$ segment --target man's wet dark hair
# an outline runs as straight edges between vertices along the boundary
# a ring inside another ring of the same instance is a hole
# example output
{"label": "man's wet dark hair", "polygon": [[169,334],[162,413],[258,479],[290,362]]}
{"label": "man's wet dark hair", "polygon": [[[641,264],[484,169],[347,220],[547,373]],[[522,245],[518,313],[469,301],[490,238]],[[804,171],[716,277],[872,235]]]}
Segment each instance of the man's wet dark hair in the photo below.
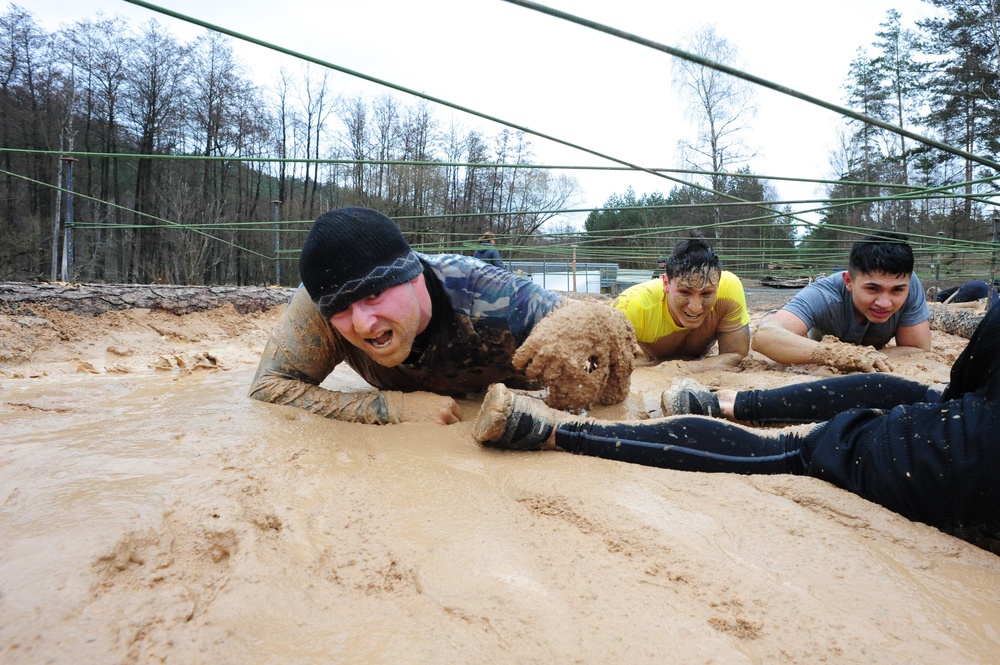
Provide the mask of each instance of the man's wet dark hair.
{"label": "man's wet dark hair", "polygon": [[707,277],[712,272],[721,273],[721,264],[718,256],[703,236],[698,236],[678,242],[675,246],[673,251],[666,262],[665,273],[669,279],[688,274],[701,274]]}
{"label": "man's wet dark hair", "polygon": [[849,264],[849,272],[853,274],[861,274],[882,273],[888,275],[901,276],[912,274],[914,266],[914,257],[912,247],[907,243],[908,237],[897,232],[883,231],[864,237],[853,245],[850,253]]}

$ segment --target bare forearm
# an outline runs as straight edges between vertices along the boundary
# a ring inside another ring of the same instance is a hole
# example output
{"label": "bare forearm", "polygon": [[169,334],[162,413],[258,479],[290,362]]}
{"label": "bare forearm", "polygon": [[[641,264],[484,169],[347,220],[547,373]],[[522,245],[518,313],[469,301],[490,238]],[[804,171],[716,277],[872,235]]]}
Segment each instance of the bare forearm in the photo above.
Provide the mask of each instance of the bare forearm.
{"label": "bare forearm", "polygon": [[784,364],[809,364],[818,346],[818,342],[796,334],[778,326],[765,327],[761,326],[754,335],[752,341],[753,350],[777,362]]}

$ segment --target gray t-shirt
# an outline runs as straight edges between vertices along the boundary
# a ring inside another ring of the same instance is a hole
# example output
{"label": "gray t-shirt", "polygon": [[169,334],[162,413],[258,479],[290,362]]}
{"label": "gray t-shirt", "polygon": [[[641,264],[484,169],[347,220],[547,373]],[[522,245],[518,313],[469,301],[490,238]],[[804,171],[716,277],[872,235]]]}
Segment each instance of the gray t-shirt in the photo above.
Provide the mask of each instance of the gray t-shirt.
{"label": "gray t-shirt", "polygon": [[898,328],[916,325],[929,318],[929,310],[924,298],[924,290],[915,272],[911,274],[909,293],[903,306],[884,323],[874,324],[866,320],[860,324],[856,321],[852,299],[846,287],[842,270],[818,280],[804,288],[791,299],[783,308],[800,318],[810,329],[809,336],[814,339],[819,339],[824,335],[832,335],[845,342],[882,348],[894,337]]}

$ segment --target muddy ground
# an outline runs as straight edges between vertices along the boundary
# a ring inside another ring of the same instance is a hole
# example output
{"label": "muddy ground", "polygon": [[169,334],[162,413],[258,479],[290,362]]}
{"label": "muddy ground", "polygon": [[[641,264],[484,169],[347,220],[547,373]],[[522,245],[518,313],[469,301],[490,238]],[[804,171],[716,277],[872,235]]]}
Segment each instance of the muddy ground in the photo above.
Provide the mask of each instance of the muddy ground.
{"label": "muddy ground", "polygon": [[[0,315],[0,656],[3,663],[330,663],[655,663],[995,663],[1000,652],[1000,557],[811,478],[682,473],[560,453],[515,453],[479,448],[469,432],[481,395],[460,402],[466,419],[458,425],[358,425],[329,421],[295,409],[253,402],[245,396],[257,359],[281,307],[241,313],[231,306],[184,314],[135,307],[88,318],[34,304]],[[704,384],[729,387],[770,387],[826,375],[822,367],[784,368],[754,354],[737,370],[696,374]],[[933,352],[897,363],[898,373],[927,382],[943,382],[966,339],[935,331]],[[660,389],[687,370],[682,362],[638,368],[627,404],[591,414],[617,416],[624,409],[655,409]],[[749,290],[754,321],[792,296],[789,290]],[[353,372],[338,369],[326,386],[363,387]]]}

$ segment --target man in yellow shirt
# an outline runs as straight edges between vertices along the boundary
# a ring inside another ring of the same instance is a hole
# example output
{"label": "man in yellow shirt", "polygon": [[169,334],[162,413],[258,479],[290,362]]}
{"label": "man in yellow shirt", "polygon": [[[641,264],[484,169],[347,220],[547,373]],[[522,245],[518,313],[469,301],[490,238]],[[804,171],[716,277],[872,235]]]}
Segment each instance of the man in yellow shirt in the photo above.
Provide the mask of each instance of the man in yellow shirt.
{"label": "man in yellow shirt", "polygon": [[[637,341],[650,360],[702,359],[699,371],[715,365],[735,365],[748,353],[750,348],[749,317],[742,283],[733,273],[722,270],[718,256],[704,238],[692,238],[678,243],[666,263],[666,271],[661,277],[627,288],[612,304],[623,312],[635,328]],[[718,342],[718,355],[705,359],[714,342]]]}

